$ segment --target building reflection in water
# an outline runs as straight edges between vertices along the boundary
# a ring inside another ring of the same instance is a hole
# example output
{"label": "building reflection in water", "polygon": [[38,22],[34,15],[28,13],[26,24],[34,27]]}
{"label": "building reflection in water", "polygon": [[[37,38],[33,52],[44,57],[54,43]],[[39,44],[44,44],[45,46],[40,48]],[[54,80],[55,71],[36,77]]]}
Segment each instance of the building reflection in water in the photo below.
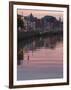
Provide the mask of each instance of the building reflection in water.
{"label": "building reflection in water", "polygon": [[[41,50],[41,48],[44,48],[44,49],[55,49],[56,46],[58,43],[63,42],[63,36],[62,35],[52,35],[52,36],[47,36],[47,35],[46,36],[34,37],[33,38],[29,38],[30,39],[22,40],[22,41],[18,42],[18,49],[17,49],[17,63],[18,65],[22,64],[22,61],[26,60],[26,63],[29,64],[30,63],[30,55],[29,55],[29,51],[31,51],[31,53],[33,57],[33,54],[36,50]],[[25,56],[25,53],[27,53],[26,56]],[[25,57],[27,57],[25,58]]]}

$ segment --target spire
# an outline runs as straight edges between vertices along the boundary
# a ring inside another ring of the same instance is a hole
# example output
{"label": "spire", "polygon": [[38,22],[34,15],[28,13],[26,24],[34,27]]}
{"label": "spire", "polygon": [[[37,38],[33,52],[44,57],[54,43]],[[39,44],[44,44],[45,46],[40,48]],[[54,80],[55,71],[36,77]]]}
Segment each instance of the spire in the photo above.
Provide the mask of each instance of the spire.
{"label": "spire", "polygon": [[31,19],[33,16],[32,12],[30,15]]}
{"label": "spire", "polygon": [[59,21],[61,22],[61,17],[59,17]]}

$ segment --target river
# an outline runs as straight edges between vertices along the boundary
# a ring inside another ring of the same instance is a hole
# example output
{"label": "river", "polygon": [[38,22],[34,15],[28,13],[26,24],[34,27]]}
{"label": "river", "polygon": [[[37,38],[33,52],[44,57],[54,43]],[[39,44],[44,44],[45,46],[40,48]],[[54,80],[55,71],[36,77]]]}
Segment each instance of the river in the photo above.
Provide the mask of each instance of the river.
{"label": "river", "polygon": [[47,36],[35,37],[31,38],[18,42],[17,55],[17,80],[31,80],[46,79],[54,79],[63,78],[63,36],[61,35],[55,35],[49,36],[45,35]]}

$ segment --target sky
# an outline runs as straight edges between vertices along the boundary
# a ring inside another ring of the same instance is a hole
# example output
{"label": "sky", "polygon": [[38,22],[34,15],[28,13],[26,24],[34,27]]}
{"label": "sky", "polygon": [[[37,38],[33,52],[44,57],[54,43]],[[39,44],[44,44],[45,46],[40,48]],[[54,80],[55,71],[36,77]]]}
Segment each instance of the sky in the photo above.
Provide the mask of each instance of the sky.
{"label": "sky", "polygon": [[63,12],[61,11],[56,11],[44,10],[45,11],[41,10],[36,10],[24,9],[19,9],[18,8],[17,13],[21,15],[26,16],[30,15],[32,12],[33,16],[34,16],[38,18],[41,18],[47,15],[53,16],[57,18],[58,20],[60,16],[63,21]]}

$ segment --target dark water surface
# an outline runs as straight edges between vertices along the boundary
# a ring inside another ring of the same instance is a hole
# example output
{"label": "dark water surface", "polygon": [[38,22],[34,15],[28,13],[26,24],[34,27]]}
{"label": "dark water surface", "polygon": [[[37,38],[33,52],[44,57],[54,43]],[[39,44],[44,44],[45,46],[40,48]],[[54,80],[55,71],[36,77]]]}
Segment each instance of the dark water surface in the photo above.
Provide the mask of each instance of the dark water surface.
{"label": "dark water surface", "polygon": [[63,36],[61,35],[55,35],[49,36],[45,35],[47,36],[35,37],[31,38],[18,42],[17,57],[17,80],[30,80],[45,79],[49,79],[62,78],[63,76]]}

